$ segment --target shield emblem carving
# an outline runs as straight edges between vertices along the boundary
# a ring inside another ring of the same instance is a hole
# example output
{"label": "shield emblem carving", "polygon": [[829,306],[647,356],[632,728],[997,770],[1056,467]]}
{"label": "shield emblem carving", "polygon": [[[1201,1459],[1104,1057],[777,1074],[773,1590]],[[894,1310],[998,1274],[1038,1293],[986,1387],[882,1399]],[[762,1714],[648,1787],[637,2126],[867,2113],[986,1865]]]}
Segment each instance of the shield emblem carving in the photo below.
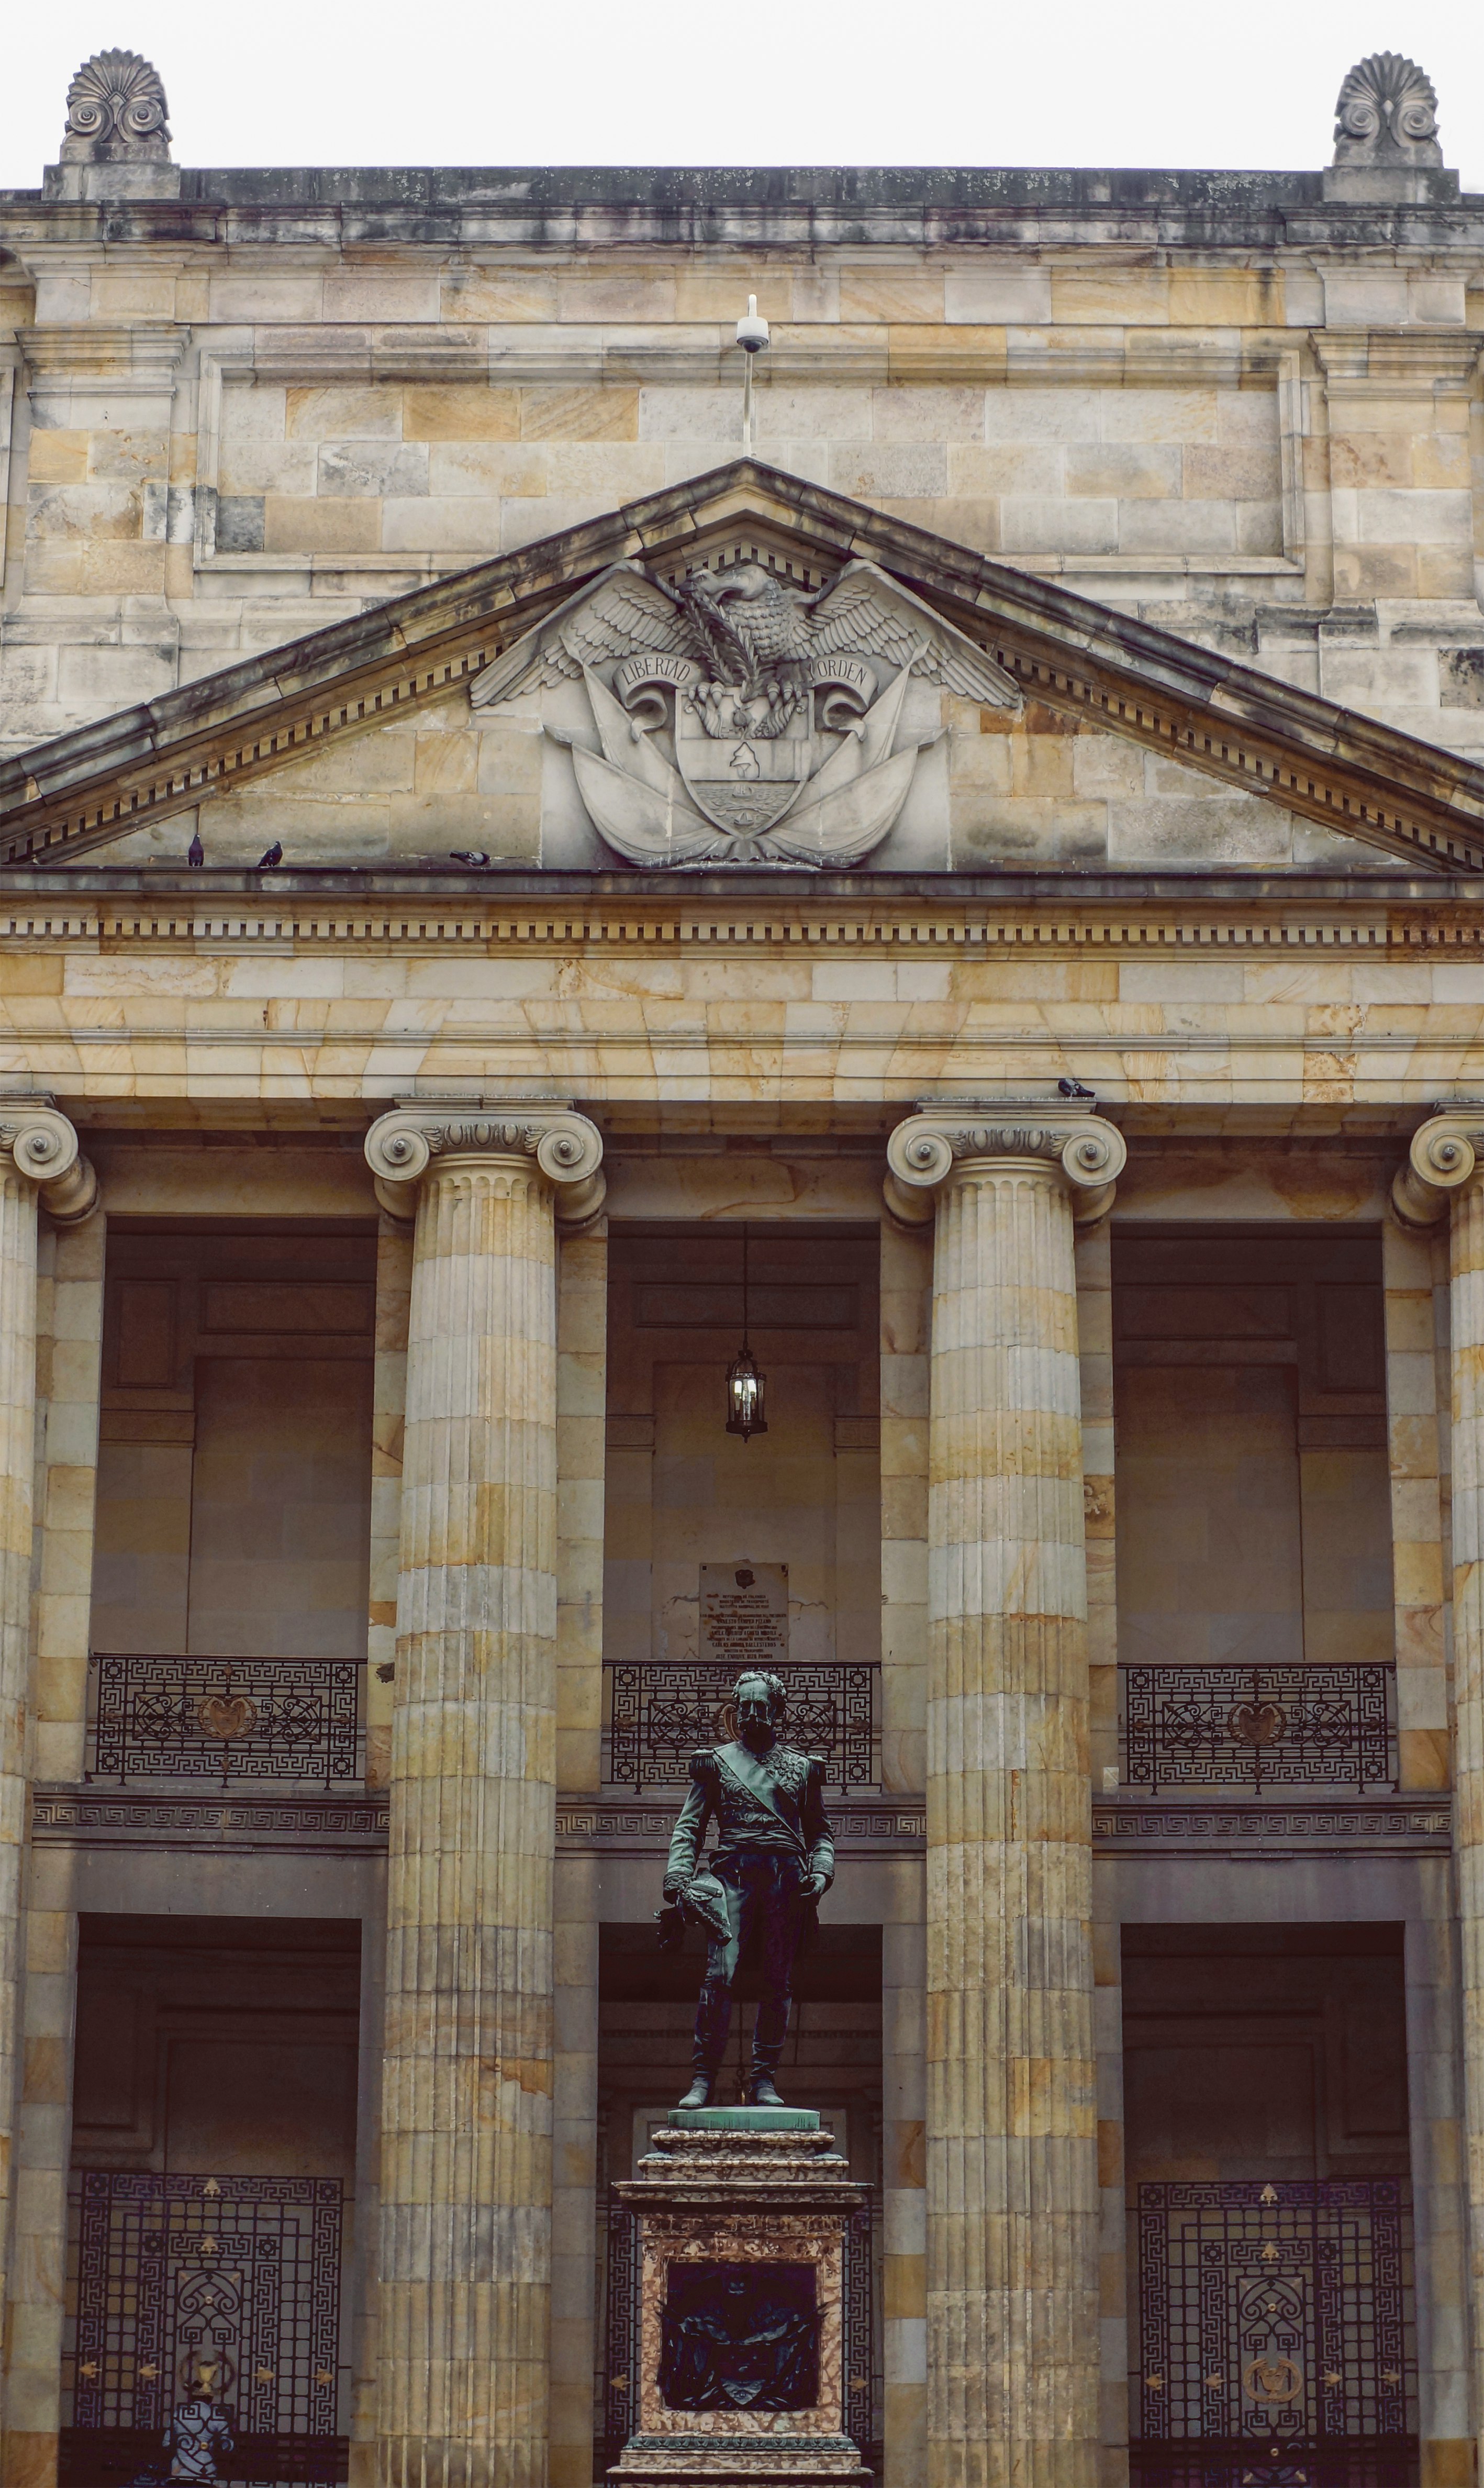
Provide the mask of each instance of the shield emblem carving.
{"label": "shield emblem carving", "polygon": [[765,696],[750,697],[726,686],[700,684],[675,693],[675,747],[678,766],[692,801],[712,823],[725,832],[745,836],[764,834],[784,817],[809,774],[814,754],[810,697],[806,693],[788,708],[781,732],[778,728],[779,707]]}

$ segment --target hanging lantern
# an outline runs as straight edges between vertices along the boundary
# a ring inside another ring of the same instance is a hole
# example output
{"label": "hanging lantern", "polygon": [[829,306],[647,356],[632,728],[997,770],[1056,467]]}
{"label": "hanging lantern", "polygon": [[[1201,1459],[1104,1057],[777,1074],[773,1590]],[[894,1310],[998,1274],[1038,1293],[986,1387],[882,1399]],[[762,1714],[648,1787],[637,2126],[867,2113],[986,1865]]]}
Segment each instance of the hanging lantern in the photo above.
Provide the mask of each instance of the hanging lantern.
{"label": "hanging lantern", "polygon": [[766,1432],[766,1377],[760,1372],[745,1339],[739,1354],[728,1370],[726,1430],[748,1440],[753,1434]]}
{"label": "hanging lantern", "polygon": [[757,1366],[749,1345],[748,1230],[744,1224],[742,1232],[743,1254],[742,1289],[743,1302],[742,1342],[738,1355],[728,1369],[726,1385],[727,1402],[725,1431],[742,1436],[744,1442],[768,1430],[766,1416],[766,1378]]}

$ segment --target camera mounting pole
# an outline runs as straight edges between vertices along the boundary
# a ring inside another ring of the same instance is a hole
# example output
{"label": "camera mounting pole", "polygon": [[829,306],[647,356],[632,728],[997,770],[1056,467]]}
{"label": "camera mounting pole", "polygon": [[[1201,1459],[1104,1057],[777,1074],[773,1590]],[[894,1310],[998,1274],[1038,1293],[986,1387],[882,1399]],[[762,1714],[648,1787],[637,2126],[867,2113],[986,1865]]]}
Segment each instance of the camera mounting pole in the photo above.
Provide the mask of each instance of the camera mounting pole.
{"label": "camera mounting pole", "polygon": [[768,321],[757,313],[757,297],[749,294],[747,313],[736,325],[736,342],[745,356],[742,419],[742,453],[745,458],[753,455],[753,368],[756,355],[770,347],[770,335]]}

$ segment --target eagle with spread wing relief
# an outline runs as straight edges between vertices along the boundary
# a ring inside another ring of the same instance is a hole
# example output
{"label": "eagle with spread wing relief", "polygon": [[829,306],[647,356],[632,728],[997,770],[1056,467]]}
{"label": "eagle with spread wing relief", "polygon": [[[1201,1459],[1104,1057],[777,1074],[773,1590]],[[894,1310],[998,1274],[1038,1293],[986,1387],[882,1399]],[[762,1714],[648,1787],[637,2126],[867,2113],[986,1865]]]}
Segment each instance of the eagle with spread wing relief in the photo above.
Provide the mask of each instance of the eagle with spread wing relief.
{"label": "eagle with spread wing relief", "polygon": [[812,595],[784,585],[762,562],[745,560],[718,573],[696,573],[675,591],[660,585],[634,562],[617,565],[484,669],[471,694],[479,708],[583,677],[587,668],[645,652],[677,656],[699,664],[706,678],[742,690],[765,692],[768,673],[800,676],[812,659],[837,655],[879,657],[980,705],[1019,711],[1022,698],[1013,678],[993,659],[871,562],[851,563],[835,582]]}
{"label": "eagle with spread wing relief", "polygon": [[852,562],[831,584],[812,594],[785,584],[761,560],[746,558],[667,587],[631,561],[609,569],[495,660],[472,687],[478,709],[578,681],[585,684],[599,748],[552,721],[544,730],[570,749],[581,797],[600,834],[631,862],[843,864],[857,862],[886,834],[907,801],[918,752],[941,731],[937,711],[903,710],[913,678],[980,705],[1017,712],[1022,703],[1015,682],[987,653],[873,563]]}

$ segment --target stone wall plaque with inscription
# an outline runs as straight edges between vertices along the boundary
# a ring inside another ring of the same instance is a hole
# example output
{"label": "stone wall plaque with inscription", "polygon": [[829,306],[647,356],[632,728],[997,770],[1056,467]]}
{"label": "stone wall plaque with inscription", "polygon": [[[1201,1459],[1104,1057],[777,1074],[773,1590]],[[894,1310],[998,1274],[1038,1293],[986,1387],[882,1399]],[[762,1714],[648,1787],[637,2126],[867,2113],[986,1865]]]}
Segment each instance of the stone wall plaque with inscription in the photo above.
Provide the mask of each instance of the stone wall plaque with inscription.
{"label": "stone wall plaque with inscription", "polygon": [[700,1657],[716,1661],[738,1672],[748,1666],[771,1671],[789,1659],[789,1606],[787,1565],[741,1562],[734,1564],[703,1564],[700,1568]]}

